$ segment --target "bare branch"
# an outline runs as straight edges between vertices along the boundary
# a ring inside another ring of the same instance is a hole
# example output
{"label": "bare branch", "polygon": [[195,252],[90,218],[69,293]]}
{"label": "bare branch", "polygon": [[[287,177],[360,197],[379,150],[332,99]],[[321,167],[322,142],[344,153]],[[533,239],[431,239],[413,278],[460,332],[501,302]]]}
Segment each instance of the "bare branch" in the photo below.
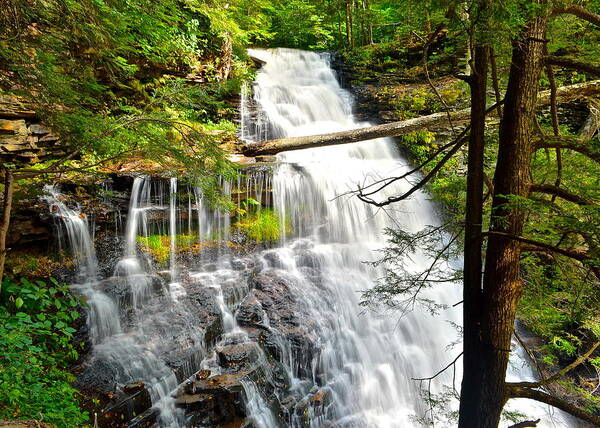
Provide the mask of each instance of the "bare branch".
{"label": "bare branch", "polygon": [[559,148],[568,149],[583,154],[596,162],[600,163],[600,149],[596,148],[592,142],[586,139],[563,136],[558,137],[546,137],[539,140],[536,144],[536,149]]}
{"label": "bare branch", "polygon": [[600,67],[594,65],[556,56],[547,56],[545,59],[545,63],[549,66],[553,65],[564,68],[571,69],[579,71],[595,76],[600,77]]}
{"label": "bare branch", "polygon": [[535,420],[527,420],[510,426],[509,428],[518,428],[533,427],[537,427],[537,425],[541,420],[542,419],[539,419]]}
{"label": "bare branch", "polygon": [[555,374],[548,378],[538,382],[520,382],[510,383],[506,384],[510,387],[538,388],[547,384],[555,382],[559,380],[569,372],[577,367],[586,361],[591,355],[600,345],[600,341],[596,341],[588,350],[588,351],[580,356],[573,362]]}
{"label": "bare branch", "polygon": [[587,252],[571,249],[564,249],[538,241],[502,232],[493,231],[483,232],[483,235],[491,236],[490,235],[498,236],[517,241],[529,245],[521,247],[523,251],[548,251],[562,255],[583,262],[589,260],[590,256]]}
{"label": "bare branch", "polygon": [[581,6],[577,5],[570,5],[554,9],[551,14],[553,16],[564,14],[570,14],[576,16],[581,19],[589,22],[598,26],[600,26],[600,15],[596,14]]}
{"label": "bare branch", "polygon": [[591,414],[569,403],[554,396],[539,390],[529,388],[507,385],[507,396],[510,398],[526,398],[538,401],[550,405],[566,412],[572,415],[589,422],[597,426],[600,425],[600,416]]}
{"label": "bare branch", "polygon": [[445,27],[445,23],[441,22],[436,28],[434,32],[430,36],[426,42],[423,37],[414,31],[413,30],[413,34],[422,40],[424,44],[423,48],[422,61],[427,81],[429,85],[435,94],[438,99],[442,104],[446,113],[447,112],[448,122],[454,136],[456,133],[449,106],[439,92],[433,83],[431,79],[428,67],[428,54],[429,48],[431,44],[437,37],[441,31]]}
{"label": "bare branch", "polygon": [[572,193],[567,190],[554,185],[533,184],[529,187],[531,192],[548,194],[554,197],[558,197],[567,201],[575,203],[581,205],[594,205],[594,203],[573,193]]}
{"label": "bare branch", "polygon": [[358,189],[357,196],[362,201],[379,207],[386,206],[393,203],[401,201],[406,199],[419,190],[441,169],[464,144],[466,138],[464,135],[455,145],[436,165],[432,170],[408,191],[401,195],[394,197],[389,197],[386,201],[378,202],[363,194],[362,193],[362,189]]}
{"label": "bare branch", "polygon": [[449,368],[454,365],[463,354],[463,352],[462,352],[458,355],[457,355],[455,359],[448,364],[433,375],[428,377],[420,378],[412,378],[412,380],[419,381],[429,381],[434,379],[444,372]]}

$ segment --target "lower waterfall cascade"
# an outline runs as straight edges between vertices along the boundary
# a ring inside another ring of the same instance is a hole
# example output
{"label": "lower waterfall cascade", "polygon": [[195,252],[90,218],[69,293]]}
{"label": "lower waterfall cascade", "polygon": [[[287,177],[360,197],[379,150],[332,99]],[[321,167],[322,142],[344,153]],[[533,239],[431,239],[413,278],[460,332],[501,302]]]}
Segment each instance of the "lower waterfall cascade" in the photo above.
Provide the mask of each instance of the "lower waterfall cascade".
{"label": "lower waterfall cascade", "polygon": [[[232,422],[248,428],[309,427],[367,427],[390,428],[420,426],[430,411],[417,378],[430,376],[453,360],[459,352],[457,325],[461,323],[460,284],[446,284],[426,290],[426,297],[449,307],[435,316],[418,308],[404,315],[360,306],[362,294],[384,276],[384,266],[365,263],[378,260],[387,242],[385,228],[395,228],[414,233],[428,226],[441,224],[435,208],[423,191],[384,211],[363,202],[350,193],[359,186],[406,172],[412,169],[389,138],[280,153],[273,167],[252,169],[236,182],[221,180],[222,194],[239,206],[245,201],[274,208],[283,232],[278,243],[242,250],[229,214],[211,207],[200,188],[182,182],[140,176],[134,179],[122,240],[122,254],[110,275],[101,275],[92,237],[94,227],[77,207],[67,206],[56,187],[47,187],[45,198],[79,265],[72,288],[88,301],[88,329],[92,349],[77,384],[97,383],[99,371],[106,391],[135,389],[151,403],[150,409],[135,408],[137,402],[124,393],[105,411],[107,418],[117,410],[132,416],[122,426],[142,426],[153,418],[162,427],[210,427]],[[351,94],[340,86],[327,54],[280,48],[250,52],[264,62],[253,84],[253,96],[245,95],[242,101],[242,136],[247,142],[341,131],[370,125],[353,120]],[[562,412],[528,400],[511,400],[509,409],[541,421],[539,427],[576,427],[576,422]],[[530,381],[536,377],[522,349],[515,343],[508,378]],[[431,382],[431,394],[445,393],[454,381],[451,370]],[[410,189],[409,181],[398,181],[379,192],[378,198],[384,199]],[[426,269],[430,261],[424,254],[406,261],[415,272]],[[143,246],[167,251],[161,266],[151,260]],[[182,246],[201,249],[194,258],[180,255]],[[455,422],[440,417],[435,426],[455,426]],[[449,400],[448,413],[458,408],[457,400]],[[461,376],[459,364],[455,376],[458,389]]]}

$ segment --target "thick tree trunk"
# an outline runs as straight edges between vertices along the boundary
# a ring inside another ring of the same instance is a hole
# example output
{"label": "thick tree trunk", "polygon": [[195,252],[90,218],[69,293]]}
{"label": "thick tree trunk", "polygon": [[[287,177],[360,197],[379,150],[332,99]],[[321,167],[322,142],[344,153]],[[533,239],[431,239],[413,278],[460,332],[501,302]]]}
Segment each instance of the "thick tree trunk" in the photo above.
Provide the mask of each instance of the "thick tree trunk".
{"label": "thick tree trunk", "polygon": [[[279,139],[248,144],[242,148],[242,153],[247,156],[270,155],[285,151],[351,143],[385,137],[392,137],[407,134],[415,131],[427,129],[439,129],[447,126],[448,113],[442,112],[403,121],[395,122],[347,131],[327,134]],[[600,80],[594,81],[557,88],[557,99],[561,102],[600,93]],[[464,109],[454,112],[450,115],[454,124],[470,121],[471,109]],[[547,105],[550,101],[550,91],[542,91],[537,98],[538,105]],[[488,114],[493,115],[497,113],[496,109]]]}
{"label": "thick tree trunk", "polygon": [[7,250],[6,245],[8,231],[9,229],[13,195],[14,189],[14,177],[10,172],[6,171],[4,175],[4,187],[3,208],[2,217],[0,223],[0,290],[1,292],[2,281]]}
{"label": "thick tree trunk", "polygon": [[[544,39],[547,17],[541,16],[530,20],[519,41],[514,44],[508,85],[505,100],[504,114],[500,125],[498,158],[494,179],[494,193],[490,231],[521,236],[526,214],[516,206],[510,196],[527,197],[529,190],[531,161],[535,148],[531,134],[536,104],[539,78],[543,65]],[[517,303],[521,295],[523,285],[519,273],[521,245],[518,241],[505,236],[489,234],[483,284],[482,333],[482,351],[479,355],[482,375],[481,382],[481,398],[473,414],[475,418],[468,426],[475,428],[496,428],[499,423],[502,409],[507,399],[505,380]]]}
{"label": "thick tree trunk", "polygon": [[482,383],[480,363],[481,341],[480,326],[482,303],[481,274],[482,268],[482,238],[484,158],[486,99],[489,49],[485,46],[477,45],[474,50],[473,67],[470,84],[471,88],[471,128],[468,152],[468,163],[464,255],[463,320],[463,377],[461,389],[459,420],[459,428],[467,428],[473,426],[470,422],[478,416],[471,413],[477,411]]}

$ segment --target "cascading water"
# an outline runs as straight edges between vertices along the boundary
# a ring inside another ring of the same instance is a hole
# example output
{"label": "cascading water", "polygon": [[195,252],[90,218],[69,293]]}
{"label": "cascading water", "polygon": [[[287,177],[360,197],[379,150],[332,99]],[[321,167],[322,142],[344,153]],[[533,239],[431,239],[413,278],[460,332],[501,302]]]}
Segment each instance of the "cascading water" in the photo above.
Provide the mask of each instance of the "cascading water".
{"label": "cascading water", "polygon": [[[231,215],[210,207],[199,188],[169,180],[138,177],[133,181],[122,252],[112,277],[100,278],[89,225],[80,211],[66,207],[55,189],[48,189],[50,210],[61,220],[79,264],[78,291],[87,298],[93,350],[78,383],[94,382],[97,376],[109,380],[106,392],[126,391],[128,385],[141,384],[150,397],[152,409],[142,408],[142,415],[123,411],[131,398],[122,393],[102,415],[125,414],[132,421],[109,421],[103,426],[134,426],[154,420],[164,427],[238,425],[243,417],[255,428],[304,427],[418,427],[417,419],[430,411],[414,378],[432,375],[454,358],[459,349],[446,349],[458,336],[452,324],[460,322],[460,308],[449,309],[436,316],[414,310],[399,321],[394,314],[378,314],[360,307],[361,292],[369,288],[384,274],[381,268],[363,262],[377,260],[386,241],[383,229],[393,227],[412,233],[439,222],[425,194],[419,193],[395,209],[382,212],[345,194],[358,185],[405,172],[410,166],[400,157],[390,140],[376,140],[367,142],[279,154],[274,170],[256,168],[234,182],[220,180],[222,194],[244,211],[260,205],[273,206],[281,222],[281,240],[276,249],[250,245],[244,254],[236,234],[230,233]],[[265,62],[254,84],[254,100],[244,95],[242,135],[251,140],[324,133],[365,126],[352,120],[352,96],[340,87],[325,55],[286,49],[252,51]],[[454,283],[427,291],[427,297],[450,306],[460,300],[460,287]],[[550,419],[544,406],[535,407],[524,401],[516,406],[530,416],[542,416],[544,426],[569,426],[562,414]],[[533,374],[517,355],[510,376],[519,379]],[[432,383],[432,393],[444,391],[444,384],[452,385],[452,373],[445,373]],[[381,199],[403,192],[410,183],[398,182],[380,192]],[[426,256],[406,260],[409,270],[420,271],[429,266]]]}
{"label": "cascading water", "polygon": [[62,201],[56,186],[48,186],[44,189],[46,194],[45,199],[49,206],[51,213],[60,219],[65,229],[68,242],[78,262],[77,283],[72,286],[85,297],[90,308],[87,324],[90,326],[90,340],[95,344],[102,342],[105,338],[122,332],[117,308],[113,301],[98,289],[98,264],[92,239],[90,233],[87,217],[81,214],[78,209],[70,209]]}
{"label": "cascading water", "polygon": [[[282,222],[291,222],[294,240],[277,250],[282,269],[296,280],[290,282],[295,298],[303,302],[320,350],[309,365],[313,371],[308,387],[316,385],[331,392],[334,398],[325,415],[342,426],[401,427],[418,425],[414,418],[427,414],[427,405],[419,393],[419,384],[410,379],[429,376],[451,361],[458,350],[447,351],[446,346],[456,340],[457,333],[450,323],[460,323],[460,309],[450,309],[437,316],[415,311],[398,321],[395,316],[380,316],[359,307],[361,292],[371,287],[383,271],[363,263],[381,258],[377,251],[386,244],[382,231],[386,228],[398,228],[409,233],[439,223],[433,208],[422,192],[397,207],[384,212],[344,194],[360,185],[407,172],[410,167],[387,138],[367,142],[289,152],[278,155],[279,164],[273,176],[273,195],[276,209]],[[250,54],[265,62],[254,83],[255,100],[263,119],[254,124],[242,124],[246,134],[270,138],[292,137],[340,131],[369,125],[353,121],[350,95],[340,87],[326,55],[286,49],[252,50]],[[450,306],[460,300],[460,287],[456,284],[434,287],[426,297]],[[403,181],[387,187],[376,195],[382,200],[407,190],[411,183]],[[532,405],[526,401],[517,404],[524,413],[545,414],[547,407]],[[429,261],[425,256],[406,261],[415,272],[426,270]],[[451,372],[440,376],[432,385],[432,393],[441,392],[444,383],[451,384]],[[288,361],[289,372],[302,384],[299,368],[303,362]],[[319,280],[315,281],[302,254],[309,249],[312,259],[308,266],[318,268]],[[568,426],[562,415],[549,420],[547,413],[544,426]],[[519,377],[527,374],[517,364],[509,375]],[[320,426],[320,418],[313,417],[310,426]],[[288,424],[301,426],[299,418],[293,418]]]}

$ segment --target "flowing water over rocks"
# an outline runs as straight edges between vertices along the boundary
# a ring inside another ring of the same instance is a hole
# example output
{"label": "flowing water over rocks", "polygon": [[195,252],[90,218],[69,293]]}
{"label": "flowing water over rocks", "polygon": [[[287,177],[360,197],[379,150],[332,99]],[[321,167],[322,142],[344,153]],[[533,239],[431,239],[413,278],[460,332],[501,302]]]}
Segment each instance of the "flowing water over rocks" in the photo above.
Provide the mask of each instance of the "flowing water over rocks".
{"label": "flowing water over rocks", "polygon": [[[88,323],[93,350],[85,359],[77,383],[82,390],[105,397],[105,408],[98,418],[100,426],[158,426],[323,427],[419,427],[418,419],[430,411],[419,384],[412,378],[430,376],[453,360],[460,350],[446,347],[457,340],[458,334],[452,324],[461,321],[460,308],[451,308],[461,298],[458,284],[445,285],[426,291],[428,297],[451,307],[435,317],[418,309],[399,319],[397,314],[367,310],[360,306],[361,292],[373,286],[384,269],[363,262],[377,260],[386,241],[383,229],[393,227],[412,233],[440,222],[425,194],[419,193],[396,208],[382,212],[345,193],[359,185],[407,171],[410,167],[389,140],[377,140],[355,144],[283,153],[272,171],[256,169],[235,183],[222,181],[222,192],[239,205],[251,198],[264,206],[273,206],[285,231],[280,242],[270,248],[240,245],[230,227],[230,216],[209,207],[199,188],[168,180],[139,177],[134,179],[121,256],[112,275],[99,276],[89,225],[77,208],[68,208],[54,188],[49,190],[48,202],[66,230],[72,250],[78,255],[79,273],[76,288],[89,303]],[[340,87],[325,55],[285,49],[252,51],[265,63],[253,86],[253,114],[243,105],[243,136],[250,140],[326,133],[368,125],[353,120],[351,95]],[[453,384],[451,371],[432,382],[431,393],[440,393]],[[144,245],[168,251],[160,264],[139,248]],[[380,192],[381,199],[404,191],[411,183],[398,182]],[[427,267],[429,261],[424,255],[406,261],[415,272]],[[519,410],[548,419],[545,408],[519,404]],[[191,240],[196,252],[179,252],[180,240]],[[517,366],[511,375],[522,377],[531,370]],[[569,426],[559,414],[553,426]]]}

